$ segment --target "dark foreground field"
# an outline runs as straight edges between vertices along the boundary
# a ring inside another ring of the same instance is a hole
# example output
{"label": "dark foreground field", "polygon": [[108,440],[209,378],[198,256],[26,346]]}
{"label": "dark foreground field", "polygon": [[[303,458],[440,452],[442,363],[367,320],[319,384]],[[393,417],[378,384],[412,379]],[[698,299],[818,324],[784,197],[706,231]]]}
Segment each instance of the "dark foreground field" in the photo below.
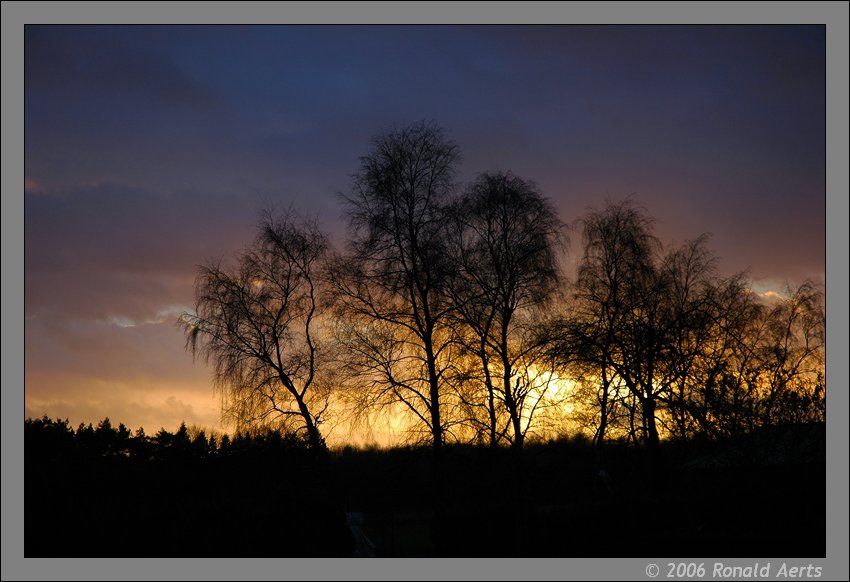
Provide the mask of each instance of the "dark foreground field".
{"label": "dark foreground field", "polygon": [[[297,440],[275,436],[236,439],[225,448],[175,435],[168,439],[113,438],[107,430],[84,439],[54,423],[28,420],[26,439],[25,552],[27,557],[278,557],[350,556],[354,553],[382,556],[535,557],[745,557],[775,555],[818,557],[825,554],[825,469],[822,425],[788,427],[732,445],[665,444],[659,461],[651,462],[641,450],[611,444],[602,455],[580,440],[529,445],[520,458],[505,449],[453,446],[445,450],[443,488],[435,505],[430,449],[344,450],[318,456]],[[365,532],[368,543],[351,532]]]}

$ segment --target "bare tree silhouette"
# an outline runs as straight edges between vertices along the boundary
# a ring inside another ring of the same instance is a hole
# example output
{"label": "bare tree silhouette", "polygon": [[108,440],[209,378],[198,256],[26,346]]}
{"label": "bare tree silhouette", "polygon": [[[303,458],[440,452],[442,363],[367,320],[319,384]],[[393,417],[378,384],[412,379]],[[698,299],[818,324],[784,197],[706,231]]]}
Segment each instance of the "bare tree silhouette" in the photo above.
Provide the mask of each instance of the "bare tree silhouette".
{"label": "bare tree silhouette", "polygon": [[179,321],[186,335],[187,349],[214,363],[214,379],[222,394],[223,411],[241,428],[260,424],[289,423],[295,418],[297,429],[305,430],[312,447],[321,448],[325,445],[318,427],[327,404],[317,382],[319,350],[316,337],[316,327],[319,310],[317,281],[320,266],[328,247],[326,238],[313,220],[300,219],[293,211],[277,215],[269,211],[265,213],[255,240],[239,257],[235,268],[229,269],[217,261],[200,266],[195,285],[196,305],[194,312],[181,314]]}
{"label": "bare tree silhouette", "polygon": [[[701,236],[665,254],[652,233],[652,221],[642,209],[629,200],[610,204],[602,211],[591,211],[582,222],[586,250],[578,270],[576,290],[577,306],[576,317],[564,326],[561,352],[593,365],[598,383],[599,423],[595,436],[597,444],[604,442],[613,400],[626,403],[629,414],[629,434],[635,435],[634,413],[640,412],[640,438],[654,452],[659,446],[659,406],[664,406],[667,413],[685,410],[691,373],[708,340],[711,323],[710,309],[714,286],[714,256],[706,247],[707,237]],[[640,410],[623,399],[622,389],[626,389],[639,405]],[[684,432],[685,414],[674,415],[678,429]]]}
{"label": "bare tree silhouette", "polygon": [[456,306],[458,339],[478,364],[478,374],[484,386],[487,430],[490,444],[494,446],[504,438],[521,449],[535,409],[542,400],[532,392],[537,387],[533,378],[546,370],[544,342],[536,330],[541,324],[543,307],[552,302],[559,285],[558,249],[562,239],[562,225],[554,209],[532,183],[509,173],[482,173],[450,211],[453,226],[451,255],[454,263],[453,275],[449,289]]}
{"label": "bare tree silhouette", "polygon": [[611,203],[602,211],[592,210],[579,223],[583,230],[584,254],[578,267],[575,291],[576,302],[574,316],[562,326],[559,349],[562,360],[569,365],[586,364],[592,367],[591,377],[598,382],[597,395],[600,415],[593,441],[600,446],[605,440],[613,401],[621,396],[615,389],[623,380],[620,371],[622,360],[618,360],[618,338],[623,337],[629,324],[629,312],[648,290],[653,273],[652,260],[659,243],[651,233],[652,220],[629,200],[620,203]]}
{"label": "bare tree silhouette", "polygon": [[349,372],[372,388],[368,393],[373,404],[401,403],[428,430],[436,459],[445,441],[446,417],[443,413],[443,372],[451,359],[447,316],[452,308],[447,292],[449,268],[445,244],[446,224],[445,206],[453,192],[455,166],[459,159],[458,147],[444,136],[443,130],[433,123],[421,122],[374,137],[370,153],[363,157],[351,193],[342,197],[351,230],[348,253],[337,260],[331,275],[337,295],[341,319],[340,340],[349,347]]}

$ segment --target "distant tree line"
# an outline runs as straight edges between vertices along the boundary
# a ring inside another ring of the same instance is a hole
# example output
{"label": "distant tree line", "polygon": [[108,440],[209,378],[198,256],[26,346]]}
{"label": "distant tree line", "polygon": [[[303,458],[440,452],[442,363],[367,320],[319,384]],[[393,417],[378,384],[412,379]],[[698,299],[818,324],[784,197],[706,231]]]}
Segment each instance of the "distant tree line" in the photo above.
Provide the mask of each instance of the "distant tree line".
{"label": "distant tree line", "polygon": [[196,426],[188,427],[184,421],[174,433],[162,428],[152,436],[148,436],[142,427],[133,432],[122,423],[115,427],[107,416],[95,425],[82,423],[75,428],[66,420],[44,417],[35,419],[29,418],[25,420],[25,445],[28,459],[47,460],[79,456],[86,457],[139,459],[144,461],[197,460],[226,457],[231,455],[258,454],[271,450],[290,453],[309,450],[309,442],[295,434],[260,428],[249,431],[238,431],[234,435],[213,433],[208,436],[205,429]]}
{"label": "distant tree line", "polygon": [[108,419],[74,428],[66,420],[43,418],[25,420],[25,549],[27,557],[178,557],[203,556],[258,557],[281,556],[344,556],[350,552],[352,543],[345,518],[342,493],[324,457],[317,457],[305,439],[278,431],[258,431],[216,436],[182,424],[174,433],[163,429],[148,437],[141,428],[133,433],[122,424],[115,427]]}
{"label": "distant tree line", "polygon": [[568,278],[562,268],[568,229],[533,182],[508,172],[486,172],[464,187],[455,179],[461,152],[437,124],[422,122],[376,135],[341,203],[351,228],[344,249],[335,251],[316,223],[292,210],[265,213],[255,240],[229,265],[217,260],[200,268],[196,282],[196,309],[179,318],[192,352],[211,361],[227,415],[237,428],[265,426],[303,433],[313,448],[324,448],[321,426],[332,403],[348,402],[363,416],[377,412],[407,415],[414,438],[431,443],[436,459],[448,442],[506,444],[520,451],[528,435],[553,436],[569,430],[585,431],[599,447],[611,438],[656,450],[661,439],[731,438],[762,426],[825,420],[824,349],[825,316],[822,289],[808,280],[767,302],[755,292],[745,273],[720,276],[706,234],[670,249],[654,236],[652,217],[631,198],[609,202],[576,221],[582,244],[575,278]]}

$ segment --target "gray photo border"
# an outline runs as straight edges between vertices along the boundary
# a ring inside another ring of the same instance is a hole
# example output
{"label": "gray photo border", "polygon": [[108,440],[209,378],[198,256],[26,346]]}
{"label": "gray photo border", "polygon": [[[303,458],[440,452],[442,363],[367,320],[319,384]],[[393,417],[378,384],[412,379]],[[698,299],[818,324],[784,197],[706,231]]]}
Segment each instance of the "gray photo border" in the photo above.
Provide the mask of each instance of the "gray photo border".
{"label": "gray photo border", "polygon": [[[827,385],[834,387],[829,394],[827,437],[827,559],[803,560],[823,567],[823,580],[848,579],[848,395],[847,391],[848,317],[848,4],[844,2],[289,2],[2,2],[2,350],[2,580],[66,579],[71,580],[200,579],[206,580],[343,579],[403,580],[450,579],[647,580],[650,562],[661,564],[663,578],[667,561],[661,557],[630,559],[443,560],[409,559],[354,560],[104,559],[24,559],[23,531],[24,289],[24,105],[23,68],[24,26],[29,23],[283,23],[488,23],[696,23],[825,24],[827,32],[827,144],[826,239],[829,360],[827,366]],[[796,565],[802,560],[760,557],[760,563],[785,561]],[[752,565],[754,560],[723,560],[726,564]]]}

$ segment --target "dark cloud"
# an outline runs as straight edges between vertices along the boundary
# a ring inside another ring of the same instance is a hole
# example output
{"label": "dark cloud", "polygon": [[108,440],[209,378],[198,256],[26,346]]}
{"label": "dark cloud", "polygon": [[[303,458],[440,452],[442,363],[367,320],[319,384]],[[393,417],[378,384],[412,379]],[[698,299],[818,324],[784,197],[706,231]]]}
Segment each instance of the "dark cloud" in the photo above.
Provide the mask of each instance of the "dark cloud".
{"label": "dark cloud", "polygon": [[35,92],[48,95],[60,101],[78,97],[100,104],[110,101],[130,100],[155,106],[164,105],[188,109],[205,109],[220,104],[220,97],[188,74],[166,56],[158,54],[156,46],[124,42],[124,32],[132,33],[133,27],[75,26],[50,26],[28,25],[25,32],[25,88],[29,94]]}

